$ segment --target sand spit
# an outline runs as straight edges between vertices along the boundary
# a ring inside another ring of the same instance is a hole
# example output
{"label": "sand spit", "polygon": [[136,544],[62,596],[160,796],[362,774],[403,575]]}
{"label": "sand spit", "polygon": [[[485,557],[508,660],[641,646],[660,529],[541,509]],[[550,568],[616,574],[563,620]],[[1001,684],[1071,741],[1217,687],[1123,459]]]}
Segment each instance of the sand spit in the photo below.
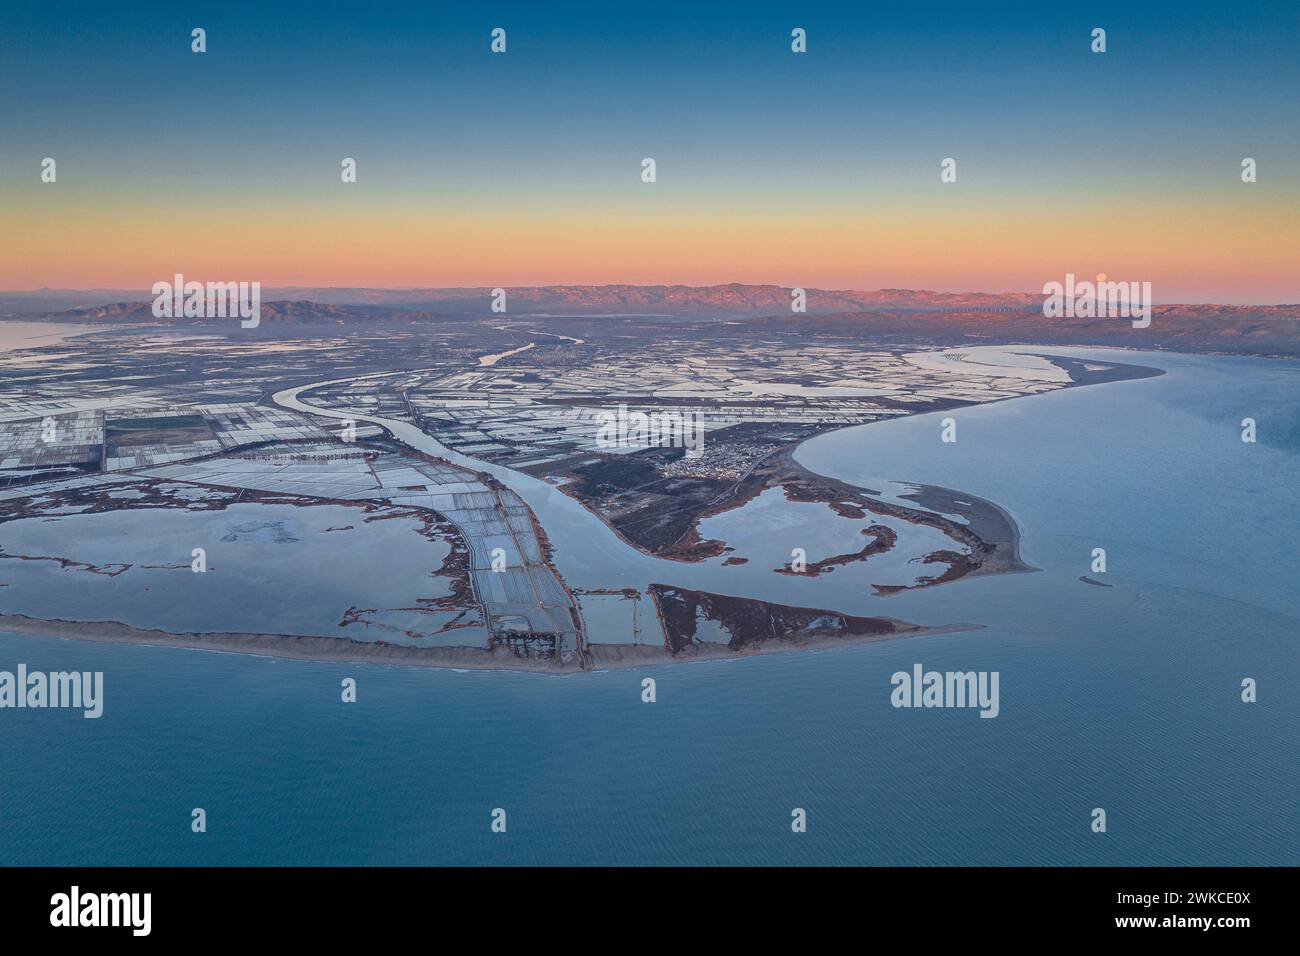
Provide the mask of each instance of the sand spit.
{"label": "sand spit", "polygon": [[38,636],[96,642],[186,648],[319,662],[352,662],[441,668],[522,671],[554,674],[577,673],[587,670],[642,666],[703,660],[735,659],[756,654],[787,652],[978,629],[982,625],[958,624],[933,627],[906,626],[896,632],[810,639],[753,642],[739,652],[722,645],[695,645],[676,655],[659,646],[593,644],[588,647],[590,660],[585,667],[571,650],[564,653],[561,659],[517,656],[505,646],[490,650],[470,647],[414,647],[334,637],[226,632],[180,633],[135,628],[117,621],[71,621],[42,619],[13,614],[0,614],[0,630]]}

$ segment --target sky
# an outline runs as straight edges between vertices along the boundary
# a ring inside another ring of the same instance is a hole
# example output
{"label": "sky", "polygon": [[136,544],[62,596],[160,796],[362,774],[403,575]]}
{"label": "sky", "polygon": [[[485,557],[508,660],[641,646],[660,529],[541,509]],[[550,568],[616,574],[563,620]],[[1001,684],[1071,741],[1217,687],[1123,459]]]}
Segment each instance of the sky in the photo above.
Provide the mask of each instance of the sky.
{"label": "sky", "polygon": [[[1300,3],[1265,3],[668,3],[219,3],[51,4],[9,0],[0,12],[0,289],[67,288],[144,289],[179,272],[194,280],[257,280],[268,286],[486,286],[753,282],[830,289],[922,288],[943,291],[1035,291],[1067,274],[1150,281],[1156,302],[1298,303],[1300,290]],[[192,28],[207,30],[207,53],[191,53]],[[507,53],[490,52],[492,28],[506,29]],[[1241,182],[1242,158],[1256,159],[1258,182]],[[357,183],[340,181],[344,157],[357,160]],[[807,30],[807,53],[791,52],[793,28]],[[1106,29],[1106,53],[1091,52],[1093,27]],[[956,160],[957,182],[940,182],[943,159]],[[642,159],[655,159],[657,182],[642,183]],[[56,182],[41,182],[44,158],[56,159]]]}

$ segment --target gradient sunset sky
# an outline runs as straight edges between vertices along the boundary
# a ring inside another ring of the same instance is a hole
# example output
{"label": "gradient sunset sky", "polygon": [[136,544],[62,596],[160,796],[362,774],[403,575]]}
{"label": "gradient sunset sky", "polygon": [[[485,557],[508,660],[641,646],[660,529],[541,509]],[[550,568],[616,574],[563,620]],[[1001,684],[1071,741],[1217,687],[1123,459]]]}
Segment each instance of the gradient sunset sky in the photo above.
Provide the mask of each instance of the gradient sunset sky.
{"label": "gradient sunset sky", "polygon": [[[645,3],[4,4],[0,14],[0,288],[147,288],[179,271],[197,280],[260,280],[264,286],[508,286],[559,283],[772,283],[824,288],[1034,291],[1067,273],[1151,281],[1156,302],[1300,303],[1300,3],[1253,3],[901,4]],[[207,29],[208,53],[190,53],[190,28]],[[489,31],[508,30],[508,53],[489,53]],[[340,182],[342,157],[358,160],[359,183]],[[1108,53],[1090,52],[1090,29],[1108,30]],[[640,182],[641,158],[657,159],[658,183]],[[1241,183],[1242,157],[1258,160],[1258,183]],[[957,159],[958,183],[940,183],[942,158]],[[790,30],[807,29],[808,53],[790,52]],[[41,159],[57,160],[58,183],[40,182]]]}

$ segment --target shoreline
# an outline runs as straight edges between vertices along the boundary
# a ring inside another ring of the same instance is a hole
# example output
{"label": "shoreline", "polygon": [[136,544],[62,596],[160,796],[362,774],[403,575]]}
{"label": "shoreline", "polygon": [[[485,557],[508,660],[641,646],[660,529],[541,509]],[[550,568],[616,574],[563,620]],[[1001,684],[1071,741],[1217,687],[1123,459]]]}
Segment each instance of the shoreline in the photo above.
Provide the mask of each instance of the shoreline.
{"label": "shoreline", "polygon": [[591,666],[582,666],[574,652],[566,652],[567,660],[517,657],[503,648],[497,652],[471,647],[413,647],[310,635],[260,634],[241,632],[202,632],[180,633],[134,627],[115,621],[72,621],[37,618],[19,614],[0,614],[0,631],[32,637],[47,637],[96,643],[162,647],[230,653],[318,663],[353,663],[427,667],[440,669],[527,672],[558,676],[631,667],[738,659],[767,654],[796,652],[983,629],[984,625],[963,623],[932,626],[912,625],[887,633],[762,642],[735,652],[726,645],[695,645],[692,649],[675,654],[653,644],[588,644]]}
{"label": "shoreline", "polygon": [[[882,596],[970,577],[1041,571],[1020,559],[1020,530],[1013,516],[993,501],[942,486],[909,481],[915,492],[904,496],[916,502],[917,508],[885,501],[877,491],[808,469],[796,457],[807,442],[842,431],[876,425],[879,421],[831,426],[777,449],[758,460],[728,494],[696,510],[682,535],[664,546],[654,547],[631,538],[581,490],[585,480],[571,474],[554,488],[580,504],[624,544],[643,555],[689,565],[730,553],[728,542],[703,539],[699,529],[703,520],[738,509],[770,488],[782,488],[790,499],[789,487],[802,484],[821,492],[794,499],[832,505],[835,496],[853,497],[864,496],[872,500],[865,510],[898,518],[913,524],[935,526],[972,550],[972,555],[959,555],[950,568],[934,579],[903,587],[885,586],[878,591]],[[1164,368],[1116,361],[1107,369],[1088,370],[1086,361],[1050,352],[1050,347],[1030,346],[1065,370],[1071,381],[1059,391],[1165,376]],[[958,404],[955,409],[984,406],[1038,397],[1034,395],[1019,395],[985,402]],[[961,514],[970,523],[964,527],[943,517],[943,512]],[[947,408],[926,410],[917,408],[903,418],[950,410]]]}
{"label": "shoreline", "polygon": [[[801,633],[787,637],[773,634],[733,647],[725,643],[701,642],[672,649],[654,644],[586,644],[586,652],[568,649],[555,658],[518,656],[509,646],[426,647],[355,640],[349,637],[229,631],[183,632],[138,628],[116,620],[73,621],[0,613],[0,629],[36,636],[249,654],[283,659],[328,662],[344,661],[471,670],[506,670],[554,674],[579,673],[585,670],[737,658],[758,654],[799,651],[982,628],[981,624],[951,624],[928,627],[888,618],[873,618],[888,629],[866,633]],[[904,587],[875,587],[878,595],[934,586],[970,576],[1037,571],[1019,556],[1020,530],[1012,515],[993,502],[948,488],[914,483],[909,497],[919,508],[882,500],[877,492],[810,470],[795,459],[807,437],[759,460],[724,501],[716,501],[695,515],[688,531],[698,537],[699,522],[710,514],[733,510],[768,488],[781,487],[787,499],[823,503],[838,511],[848,506],[938,528],[972,550],[969,555],[938,551],[927,558],[950,563],[943,573]],[[1066,388],[1113,381],[1165,375],[1163,369],[1121,363]],[[562,486],[557,489],[573,498],[628,547],[646,554],[585,501]],[[945,512],[961,514],[969,522],[963,526],[943,516]],[[680,540],[668,549],[668,560],[691,562],[671,553],[680,548]],[[708,596],[722,603],[747,600],[719,594]],[[1070,359],[1072,378],[1081,372],[1081,361]],[[490,484],[498,484],[489,471],[478,475]],[[406,450],[422,457],[434,457],[409,445]],[[295,394],[323,383],[288,390]],[[395,443],[407,443],[388,430]],[[398,373],[388,372],[363,376],[368,378]]]}

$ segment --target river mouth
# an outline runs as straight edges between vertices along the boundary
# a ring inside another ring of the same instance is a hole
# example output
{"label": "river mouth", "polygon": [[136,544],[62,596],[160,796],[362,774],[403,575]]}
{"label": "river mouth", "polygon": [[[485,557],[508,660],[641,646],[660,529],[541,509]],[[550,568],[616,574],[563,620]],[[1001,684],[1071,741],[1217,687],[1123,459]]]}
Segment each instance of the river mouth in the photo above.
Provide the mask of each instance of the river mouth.
{"label": "river mouth", "polygon": [[[580,614],[586,594],[601,632],[585,636],[589,646],[660,645],[677,655],[684,647],[665,623],[663,602],[657,599],[629,613],[613,610],[601,595],[624,593],[637,602],[665,593],[711,595],[694,601],[747,604],[755,618],[771,618],[764,606],[781,606],[792,619],[811,609],[835,607],[834,613],[885,619],[876,601],[910,591],[939,587],[964,578],[1037,570],[1021,558],[1016,518],[992,501],[938,485],[910,484],[896,487],[888,494],[818,474],[795,460],[808,435],[796,435],[765,449],[730,496],[694,510],[684,524],[660,537],[648,537],[634,510],[629,525],[603,512],[588,490],[596,479],[608,490],[612,474],[591,479],[577,471],[558,483],[463,454],[407,421],[375,415],[364,409],[319,404],[302,396],[354,381],[344,379],[312,383],[275,393],[274,403],[301,413],[353,419],[382,427],[397,443],[490,476],[521,496],[545,531],[556,571],[577,596]],[[1039,355],[976,349],[1035,381],[1065,379],[1082,385],[1158,376],[1159,369],[1068,359],[1061,365]],[[766,542],[760,533],[738,549],[737,541],[767,513],[778,516]],[[816,602],[817,580],[838,577],[834,602]],[[828,520],[848,524],[851,537],[834,547],[826,544],[833,536]],[[725,643],[735,649],[764,643],[756,635],[729,635]],[[806,547],[773,544],[793,534],[792,540],[814,545],[811,560]],[[835,429],[811,432],[834,442]],[[813,506],[809,515],[779,513]],[[640,477],[624,469],[612,478],[627,474],[632,484]],[[932,621],[930,627],[951,625],[951,621]],[[876,556],[890,553],[890,563]]]}
{"label": "river mouth", "polygon": [[[520,345],[478,356],[470,371],[448,373],[439,366],[363,372],[280,389],[254,408],[83,415],[81,427],[93,429],[102,417],[106,467],[129,476],[257,496],[310,495],[325,503],[413,509],[430,526],[445,522],[456,558],[458,604],[441,591],[393,601],[356,599],[327,621],[146,619],[124,612],[104,614],[120,641],[158,630],[191,644],[201,634],[319,637],[338,632],[351,643],[406,647],[435,663],[491,667],[516,662],[551,670],[740,654],[929,634],[982,623],[959,608],[916,598],[969,582],[1037,570],[1021,556],[1019,520],[992,500],[937,484],[847,481],[805,466],[798,458],[815,442],[841,443],[864,415],[878,428],[932,411],[955,423],[967,410],[1068,389],[1159,374],[1111,360],[1040,355],[1031,349],[961,349],[937,353],[883,352],[871,359],[884,377],[878,385],[840,370],[755,388],[753,374],[737,375],[717,362],[692,357],[672,375],[720,383],[719,394],[814,407],[810,421],[739,421],[721,405],[695,456],[669,445],[610,452],[584,445],[590,409],[582,405],[560,440],[570,451],[537,460],[491,430],[505,420],[525,448],[541,434],[568,411],[529,399],[498,416],[491,395],[548,389],[557,375],[537,351],[542,332]],[[268,512],[266,520],[245,523],[257,541],[290,544],[295,534]],[[141,564],[30,554],[103,575],[105,568]],[[14,615],[74,623],[78,616],[15,605]],[[646,381],[646,394],[695,402],[682,388]],[[586,346],[584,338],[550,335],[552,355]],[[836,408],[851,406],[849,422],[836,420]],[[258,441],[278,433],[291,443]],[[620,409],[640,398],[619,395]],[[395,568],[382,577],[412,576]],[[438,564],[420,557],[406,565]],[[133,493],[118,487],[109,498]]]}

